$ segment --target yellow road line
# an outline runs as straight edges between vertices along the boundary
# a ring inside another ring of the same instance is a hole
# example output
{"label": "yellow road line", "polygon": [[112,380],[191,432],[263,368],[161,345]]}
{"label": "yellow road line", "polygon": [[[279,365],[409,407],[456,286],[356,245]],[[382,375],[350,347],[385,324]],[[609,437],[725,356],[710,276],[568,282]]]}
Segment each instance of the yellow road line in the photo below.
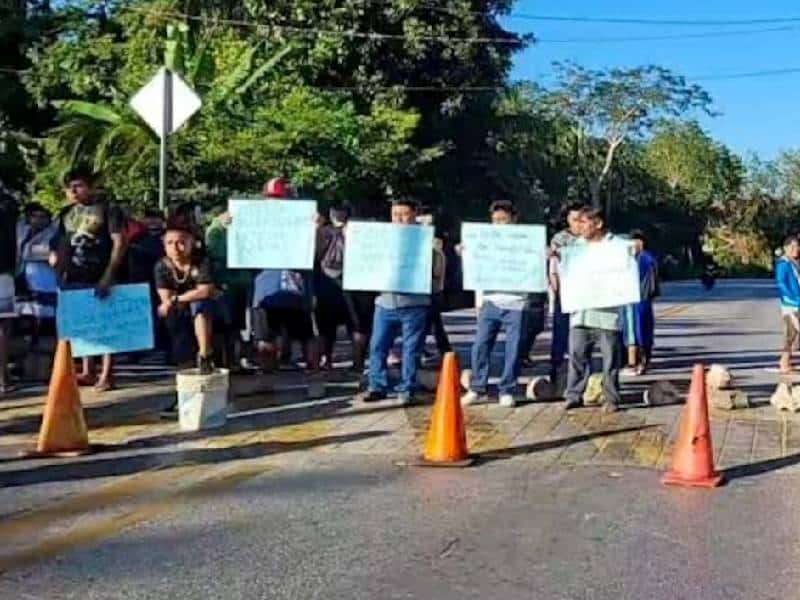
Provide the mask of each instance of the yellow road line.
{"label": "yellow road line", "polygon": [[690,304],[681,304],[665,309],[657,314],[656,317],[657,319],[670,318],[686,312],[694,306]]}
{"label": "yellow road line", "polygon": [[110,537],[124,530],[166,514],[197,498],[218,494],[234,487],[240,483],[275,468],[269,465],[247,463],[230,468],[214,469],[211,475],[195,480],[182,488],[140,505],[131,511],[99,519],[62,533],[56,533],[47,539],[8,554],[0,554],[0,573],[34,564],[73,549],[93,544]]}
{"label": "yellow road line", "polygon": [[11,516],[0,522],[0,539],[8,541],[15,537],[30,536],[33,531],[44,528],[60,520],[106,509],[121,501],[158,489],[200,467],[196,465],[190,465],[149,471],[120,480],[115,481],[96,490],[58,501],[43,507]]}

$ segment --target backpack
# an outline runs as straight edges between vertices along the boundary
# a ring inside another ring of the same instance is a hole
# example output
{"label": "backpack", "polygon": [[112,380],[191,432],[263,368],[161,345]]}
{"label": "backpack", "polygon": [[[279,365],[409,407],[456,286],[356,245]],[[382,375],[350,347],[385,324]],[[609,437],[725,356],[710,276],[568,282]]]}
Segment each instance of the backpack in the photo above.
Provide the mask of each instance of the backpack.
{"label": "backpack", "polygon": [[329,231],[326,247],[320,261],[320,266],[324,274],[333,279],[340,279],[343,273],[344,258],[345,238],[342,228],[331,227]]}

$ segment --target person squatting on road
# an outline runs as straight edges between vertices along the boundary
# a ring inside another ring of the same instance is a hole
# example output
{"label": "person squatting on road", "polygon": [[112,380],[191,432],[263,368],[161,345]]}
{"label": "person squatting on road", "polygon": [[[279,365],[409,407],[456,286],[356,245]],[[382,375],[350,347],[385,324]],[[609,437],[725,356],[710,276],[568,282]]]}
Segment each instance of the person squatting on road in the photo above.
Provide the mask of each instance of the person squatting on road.
{"label": "person squatting on road", "polygon": [[[505,407],[513,407],[516,403],[514,396],[516,391],[522,350],[527,347],[529,306],[528,294],[499,291],[485,291],[482,295],[482,300],[477,319],[477,330],[472,350],[472,368],[469,389],[461,399],[462,405],[469,405],[486,401],[487,397],[491,356],[497,337],[502,329],[505,333],[505,343],[504,364],[500,382],[498,403]],[[510,201],[497,201],[490,206],[490,218],[493,225],[501,226],[516,223],[517,219],[516,207]]]}
{"label": "person squatting on road", "polygon": [[800,261],[800,242],[796,236],[790,236],[785,239],[783,247],[783,255],[776,261],[775,270],[775,278],[779,293],[782,319],[783,345],[780,357],[779,366],[780,373],[787,374],[793,371],[791,359],[793,349],[800,335]]}
{"label": "person squatting on road", "polygon": [[224,320],[222,307],[218,300],[208,258],[195,256],[193,250],[195,243],[194,233],[179,225],[168,224],[163,240],[165,255],[154,267],[154,280],[160,303],[157,310],[157,315],[165,321],[171,342],[173,359],[179,367],[186,367],[195,356],[199,374],[210,374],[213,370],[213,319]]}

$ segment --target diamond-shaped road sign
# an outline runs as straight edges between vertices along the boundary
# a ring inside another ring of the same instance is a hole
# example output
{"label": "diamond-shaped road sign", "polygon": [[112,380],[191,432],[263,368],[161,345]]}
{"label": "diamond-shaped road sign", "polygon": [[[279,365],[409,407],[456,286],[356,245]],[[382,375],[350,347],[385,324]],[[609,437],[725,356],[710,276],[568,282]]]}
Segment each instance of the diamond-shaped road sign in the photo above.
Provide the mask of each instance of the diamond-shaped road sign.
{"label": "diamond-shaped road sign", "polygon": [[[162,67],[152,79],[134,95],[130,102],[131,107],[136,111],[158,136],[162,138],[164,100],[165,68]],[[172,73],[172,130],[168,133],[173,133],[181,127],[202,105],[201,99],[197,95],[176,73]]]}

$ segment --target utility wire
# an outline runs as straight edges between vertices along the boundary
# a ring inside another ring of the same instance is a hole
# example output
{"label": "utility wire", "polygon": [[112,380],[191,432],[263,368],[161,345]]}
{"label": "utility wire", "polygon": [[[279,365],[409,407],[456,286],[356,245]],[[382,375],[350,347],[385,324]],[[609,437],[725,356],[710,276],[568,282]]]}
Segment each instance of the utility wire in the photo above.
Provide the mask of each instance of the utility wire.
{"label": "utility wire", "polygon": [[788,26],[754,29],[719,31],[712,31],[700,33],[676,34],[669,34],[650,36],[598,37],[568,38],[560,39],[536,37],[536,44],[590,44],[619,43],[692,39],[735,37],[759,34],[796,31],[800,29],[800,24]]}
{"label": "utility wire", "polygon": [[[345,30],[336,30],[269,24],[239,19],[230,19],[184,13],[175,11],[160,11],[135,7],[124,7],[122,10],[163,18],[178,18],[209,23],[217,23],[235,26],[271,30],[278,35],[287,33],[306,35],[330,35],[351,38],[391,40],[424,40],[429,41],[519,45],[524,41],[508,38],[486,37],[465,38],[442,35],[429,35],[411,36],[400,34],[389,34],[367,31]],[[731,31],[711,31],[699,33],[668,34],[652,36],[589,37],[579,38],[535,38],[535,43],[570,44],[587,44],[626,43],[635,42],[734,37],[770,33],[781,33],[800,30],[800,18],[797,25],[752,29],[742,29]],[[457,13],[445,8],[424,5],[421,7],[458,16]],[[485,15],[492,14],[470,11],[470,14]],[[383,3],[376,0],[365,0],[366,2]]]}
{"label": "utility wire", "polygon": [[473,44],[501,44],[518,46],[524,44],[525,39],[516,39],[512,37],[456,37],[444,35],[425,35],[411,36],[400,34],[389,34],[369,31],[349,30],[335,30],[315,28],[307,28],[285,25],[266,24],[253,21],[197,15],[174,11],[158,11],[129,6],[121,9],[127,11],[165,19],[172,18],[177,18],[206,23],[226,24],[233,26],[254,28],[260,32],[269,31],[279,36],[288,33],[313,36],[320,35],[328,35],[354,39],[428,41],[448,43],[453,42]]}
{"label": "utility wire", "polygon": [[[545,15],[519,12],[461,11],[435,5],[436,0],[431,0],[421,6],[432,11],[453,15],[466,14],[490,18],[503,19],[501,18],[546,22],[566,22],[600,24],[616,24],[658,26],[731,26],[783,24],[800,23],[800,16],[756,18],[750,19],[668,19],[646,18],[591,17],[554,15]],[[363,0],[368,3],[383,4],[391,5],[392,0]]]}

